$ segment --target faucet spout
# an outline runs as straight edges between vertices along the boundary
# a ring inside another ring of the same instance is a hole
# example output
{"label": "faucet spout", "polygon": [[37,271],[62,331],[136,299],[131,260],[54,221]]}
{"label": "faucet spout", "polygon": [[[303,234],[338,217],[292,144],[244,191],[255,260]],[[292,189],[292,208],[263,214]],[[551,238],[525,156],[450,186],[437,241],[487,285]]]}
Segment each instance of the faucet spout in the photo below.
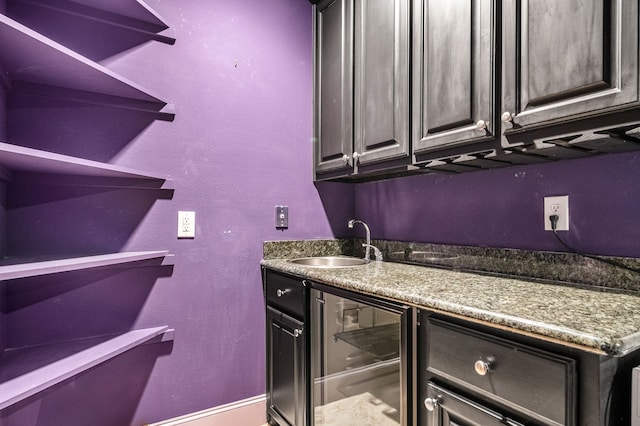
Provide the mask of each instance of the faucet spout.
{"label": "faucet spout", "polygon": [[364,226],[366,233],[366,242],[364,246],[365,248],[365,254],[364,258],[366,261],[370,261],[370,254],[371,242],[370,229],[368,225],[363,221],[355,219],[351,219],[347,224],[348,228],[353,229],[354,225],[357,223],[359,223]]}

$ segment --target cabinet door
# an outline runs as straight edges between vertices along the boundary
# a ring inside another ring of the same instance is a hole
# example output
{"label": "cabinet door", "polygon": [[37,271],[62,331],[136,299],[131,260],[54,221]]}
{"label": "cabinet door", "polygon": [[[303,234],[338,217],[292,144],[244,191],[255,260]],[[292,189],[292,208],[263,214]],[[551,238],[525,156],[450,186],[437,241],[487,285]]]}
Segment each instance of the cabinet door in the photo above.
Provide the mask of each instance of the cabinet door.
{"label": "cabinet door", "polygon": [[277,418],[279,422],[286,421],[289,426],[305,426],[306,401],[305,374],[305,341],[303,323],[292,318],[268,306],[267,311],[267,401],[269,414]]}
{"label": "cabinet door", "polygon": [[493,71],[495,38],[494,0],[414,0],[413,37],[413,149],[416,153],[489,139],[494,133],[495,96]]}
{"label": "cabinet door", "polygon": [[[503,0],[503,120],[508,120],[511,113],[515,126],[529,126],[551,121],[556,122],[614,109],[638,100],[638,1],[632,0]],[[505,130],[511,129],[511,124],[505,124]]]}
{"label": "cabinet door", "polygon": [[356,0],[355,7],[355,101],[354,116],[355,120],[354,149],[358,164],[362,165],[409,156],[409,0]]}
{"label": "cabinet door", "polygon": [[315,91],[315,120],[314,163],[316,173],[344,170],[346,175],[352,169],[353,131],[353,10],[353,0],[326,0],[318,3],[315,9]]}

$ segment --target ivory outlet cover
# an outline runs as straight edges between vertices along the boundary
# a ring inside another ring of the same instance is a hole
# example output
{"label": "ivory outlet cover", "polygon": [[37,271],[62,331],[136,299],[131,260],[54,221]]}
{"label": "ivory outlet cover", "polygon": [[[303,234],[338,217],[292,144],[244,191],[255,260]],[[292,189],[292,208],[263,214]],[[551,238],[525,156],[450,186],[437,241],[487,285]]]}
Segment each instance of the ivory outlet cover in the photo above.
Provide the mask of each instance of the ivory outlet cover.
{"label": "ivory outlet cover", "polygon": [[178,238],[195,238],[195,211],[178,211],[178,227],[177,234]]}

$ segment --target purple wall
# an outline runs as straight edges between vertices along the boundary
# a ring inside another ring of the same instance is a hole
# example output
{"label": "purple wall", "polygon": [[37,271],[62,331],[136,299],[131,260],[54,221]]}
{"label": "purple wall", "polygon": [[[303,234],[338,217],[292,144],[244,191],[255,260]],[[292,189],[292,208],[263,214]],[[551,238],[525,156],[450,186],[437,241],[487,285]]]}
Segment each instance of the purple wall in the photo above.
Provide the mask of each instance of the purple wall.
{"label": "purple wall", "polygon": [[[361,184],[312,183],[312,71],[311,6],[306,0],[183,0],[179,2],[147,1],[166,20],[177,38],[176,45],[131,40],[125,37],[108,46],[97,45],[96,60],[116,50],[103,64],[176,105],[174,122],[153,121],[147,116],[117,109],[14,96],[8,101],[8,137],[12,142],[127,166],[172,178],[176,186],[172,198],[156,191],[30,188],[15,185],[9,190],[7,211],[12,225],[7,241],[10,254],[87,253],[121,250],[170,249],[175,266],[95,271],[16,281],[0,287],[0,327],[3,320],[9,345],[26,345],[166,324],[177,330],[173,344],[146,345],[3,412],[5,425],[81,425],[145,424],[264,393],[264,313],[259,267],[263,240],[322,238],[347,235],[346,222],[352,215],[370,223],[374,238],[454,244],[550,250],[560,250],[549,233],[542,232],[542,196],[570,194],[571,229],[566,238],[576,246],[596,253],[638,256],[640,199],[637,195],[640,154],[628,154],[527,167],[520,167],[455,176],[430,175]],[[176,239],[177,210],[196,210],[196,239]],[[290,229],[281,232],[274,228],[274,205],[289,205]],[[90,53],[91,43],[80,43]],[[50,34],[66,35],[54,28]]]}
{"label": "purple wall", "polygon": [[640,153],[627,153],[584,159],[456,175],[427,175],[361,184],[356,189],[356,215],[369,223],[373,237],[382,239],[463,245],[557,251],[564,251],[550,232],[543,231],[543,196],[569,195],[570,231],[562,233],[568,243],[581,250],[596,254],[640,257],[640,227],[637,220],[640,215]]}
{"label": "purple wall", "polygon": [[[107,67],[175,104],[176,116],[174,122],[152,121],[143,115],[108,108],[15,96],[8,100],[11,142],[113,163],[171,177],[176,187],[171,200],[155,191],[112,190],[15,187],[9,196],[11,220],[17,230],[8,237],[12,253],[27,254],[169,249],[175,255],[173,268],[151,267],[65,274],[64,281],[51,277],[14,281],[7,287],[6,312],[8,341],[16,346],[166,324],[177,330],[173,344],[147,345],[9,409],[4,414],[7,425],[81,425],[145,424],[264,393],[264,312],[259,265],[263,240],[325,238],[346,233],[346,222],[354,210],[352,186],[312,183],[312,60],[311,5],[304,0],[147,1],[168,22],[177,40],[174,46],[151,41],[102,61]],[[177,210],[196,211],[196,239],[176,239]],[[290,229],[281,232],[275,229],[274,205],[289,205]]]}

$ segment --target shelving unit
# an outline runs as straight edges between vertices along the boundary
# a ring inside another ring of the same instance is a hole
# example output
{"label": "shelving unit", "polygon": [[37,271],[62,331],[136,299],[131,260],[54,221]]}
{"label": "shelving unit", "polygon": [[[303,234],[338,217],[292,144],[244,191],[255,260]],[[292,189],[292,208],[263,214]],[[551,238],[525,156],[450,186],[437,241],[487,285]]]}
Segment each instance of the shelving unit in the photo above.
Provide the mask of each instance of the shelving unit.
{"label": "shelving unit", "polygon": [[[170,189],[170,181],[163,177],[155,176],[124,167],[59,154],[46,151],[38,150],[0,142],[0,164],[3,168],[0,175],[4,180],[13,181],[16,173],[20,174],[27,173],[47,174],[51,180],[51,175],[60,176],[68,175],[100,178],[131,179],[153,182],[158,186],[162,185],[164,189]],[[75,184],[89,184],[91,181],[81,181]]]}
{"label": "shelving unit", "polygon": [[102,255],[88,256],[41,261],[30,262],[23,259],[6,258],[0,261],[0,280],[9,280],[64,272],[68,272],[107,266],[111,266],[153,259],[163,258],[169,255],[168,251],[137,251],[135,252],[121,252]]}
{"label": "shelving unit", "polygon": [[172,339],[172,333],[167,326],[130,331],[117,336],[108,338],[102,337],[34,347],[5,350],[0,359],[0,410],[23,400],[37,393],[109,360],[156,337],[166,333],[168,339]]}
{"label": "shelving unit", "polygon": [[[148,114],[152,119],[170,121],[174,118],[173,107],[156,95],[81,54],[4,14],[0,15],[0,115],[14,107],[11,103],[14,94],[24,98],[34,96],[85,104],[111,107]],[[97,334],[114,333],[106,336],[62,334],[59,342],[42,344],[39,335],[30,335],[32,343],[27,348],[9,340],[3,332],[0,337],[0,411],[16,404],[140,345],[172,341],[174,332],[168,325],[119,332],[127,326],[106,324]],[[171,181],[164,177],[120,166],[52,152],[26,147],[26,142],[11,140],[12,132],[0,127],[0,136],[9,140],[0,140],[0,193],[11,193],[7,190],[32,191],[35,198],[47,192],[41,185],[102,186],[138,190],[172,190]],[[7,9],[15,6],[41,22],[57,17],[68,23],[70,19],[81,24],[80,28],[105,25],[119,35],[124,31],[142,34],[141,40],[153,40],[172,45],[176,39],[166,34],[169,28],[159,16],[141,0],[7,0]],[[149,250],[69,257],[64,253],[47,253],[40,259],[9,257],[0,260],[0,286],[12,287],[10,280],[53,275],[52,280],[47,280],[47,295],[59,290],[51,284],[64,283],[68,272],[108,267],[127,268],[167,265],[166,258],[173,256],[166,250]],[[13,318],[3,311],[0,315],[0,327],[4,328]],[[147,193],[146,198],[165,198],[166,192]],[[0,219],[5,222],[13,220],[7,211],[0,211]],[[0,292],[2,298],[15,296],[15,292],[8,289]],[[46,208],[34,218],[44,219]],[[35,278],[33,289],[39,289],[40,281]],[[1,209],[10,209],[10,203],[3,203]],[[20,322],[10,323],[20,331]],[[36,24],[22,15],[25,22]],[[0,117],[0,126],[4,125],[4,117]],[[66,142],[83,143],[81,139]],[[36,121],[41,112],[36,109]],[[78,32],[71,37],[82,37]],[[9,130],[13,123],[7,122]]]}
{"label": "shelving unit", "polygon": [[149,91],[100,65],[53,41],[4,15],[0,14],[0,61],[9,90],[17,90],[42,96],[64,97],[79,101],[83,101],[137,109],[160,115],[164,120],[172,120],[174,116],[171,106]]}

